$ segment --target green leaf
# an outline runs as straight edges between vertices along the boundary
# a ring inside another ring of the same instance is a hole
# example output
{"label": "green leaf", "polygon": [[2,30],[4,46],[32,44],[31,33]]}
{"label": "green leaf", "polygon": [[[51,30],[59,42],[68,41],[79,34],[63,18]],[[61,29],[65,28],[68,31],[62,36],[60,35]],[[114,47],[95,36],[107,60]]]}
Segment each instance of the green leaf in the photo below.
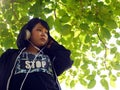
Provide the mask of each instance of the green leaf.
{"label": "green leaf", "polygon": [[88,75],[87,78],[89,80],[94,80],[95,76],[93,75]]}
{"label": "green leaf", "polygon": [[77,72],[75,71],[73,71],[73,76],[76,76],[77,74]]}
{"label": "green leaf", "polygon": [[66,15],[66,11],[63,9],[59,9],[58,13],[59,17]]}
{"label": "green leaf", "polygon": [[68,1],[66,0],[60,0],[64,3],[66,3]]}
{"label": "green leaf", "polygon": [[54,21],[53,16],[49,16],[46,20],[50,27],[51,28],[52,28]]}
{"label": "green leaf", "polygon": [[1,30],[3,31],[0,33],[2,37],[6,37],[10,34],[9,33],[7,29],[3,29],[5,30]]}
{"label": "green leaf", "polygon": [[92,49],[94,51],[98,54],[102,51],[102,48],[97,46],[93,46]]}
{"label": "green leaf", "polygon": [[120,72],[117,72],[117,77],[120,77]]}
{"label": "green leaf", "polygon": [[94,79],[89,82],[87,88],[89,89],[93,89],[91,88],[95,87],[96,83],[96,80]]}
{"label": "green leaf", "polygon": [[110,81],[110,85],[115,88],[116,86],[116,85],[115,81],[111,80]]}
{"label": "green leaf", "polygon": [[114,37],[115,35],[115,38],[119,38],[120,37],[120,33],[115,33]]}
{"label": "green leaf", "polygon": [[116,70],[120,70],[120,63],[116,62],[111,62],[112,67]]}
{"label": "green leaf", "polygon": [[116,40],[116,44],[120,45],[120,40]]}
{"label": "green leaf", "polygon": [[110,77],[110,85],[113,87],[117,86],[116,85],[116,83],[115,83],[117,79],[117,77],[115,75],[111,74]]}
{"label": "green leaf", "polygon": [[106,3],[110,3],[111,0],[105,0]]}
{"label": "green leaf", "polygon": [[88,64],[83,64],[81,67],[81,69],[87,69],[88,68]]}
{"label": "green leaf", "polygon": [[50,2],[50,0],[45,0],[45,2]]}
{"label": "green leaf", "polygon": [[116,81],[117,79],[115,75],[110,75],[110,79],[113,81]]}
{"label": "green leaf", "polygon": [[116,63],[120,64],[119,60],[120,58],[120,52],[115,51],[117,52],[115,52],[115,57],[114,58]]}
{"label": "green leaf", "polygon": [[[80,59],[76,59],[74,62],[74,65],[78,68],[80,65],[81,60]],[[78,54],[77,55],[78,57]],[[76,56],[76,55],[75,54],[75,56]]]}
{"label": "green leaf", "polygon": [[59,19],[55,19],[54,26],[56,31],[57,30],[59,33],[61,31],[62,27],[61,23]]}
{"label": "green leaf", "polygon": [[[0,32],[6,30],[7,25],[5,23],[1,23],[0,21],[0,30],[1,28]],[[0,34],[2,35],[1,32]]]}
{"label": "green leaf", "polygon": [[80,83],[84,86],[88,85],[87,84],[87,80],[86,82],[85,80],[81,78],[80,80],[79,78]]}
{"label": "green leaf", "polygon": [[23,21],[26,22],[30,19],[29,18],[28,16],[23,16],[20,20],[21,23]]}
{"label": "green leaf", "polygon": [[14,42],[14,39],[13,38],[5,37],[8,38],[4,40],[4,46],[8,48],[12,47]]}
{"label": "green leaf", "polygon": [[62,16],[61,19],[62,22],[67,23],[70,21],[70,16],[69,18],[68,14],[66,14]]}
{"label": "green leaf", "polygon": [[85,75],[89,75],[90,73],[90,69],[85,69],[83,70]]}
{"label": "green leaf", "polygon": [[103,78],[107,77],[107,75],[100,75],[101,78]]}
{"label": "green leaf", "polygon": [[64,26],[63,24],[61,31],[60,31],[62,35],[67,35],[71,33],[71,25],[65,24]]}
{"label": "green leaf", "polygon": [[52,9],[46,8],[45,7],[44,11],[47,15],[48,14],[52,12]]}
{"label": "green leaf", "polygon": [[103,86],[105,90],[109,90],[109,86],[107,80],[103,78],[103,79],[100,80],[101,85]]}
{"label": "green leaf", "polygon": [[111,35],[108,29],[106,28],[101,28],[101,35],[103,38],[110,39],[111,37]]}
{"label": "green leaf", "polygon": [[110,53],[112,54],[116,53],[117,49],[118,48],[114,47],[112,49],[111,47]]}
{"label": "green leaf", "polygon": [[73,88],[75,85],[76,84],[74,80],[73,79],[70,83],[70,87]]}
{"label": "green leaf", "polygon": [[97,34],[99,30],[99,27],[96,25],[94,25],[92,29],[93,34]]}
{"label": "green leaf", "polygon": [[93,70],[92,73],[92,75],[96,76],[96,71]]}
{"label": "green leaf", "polygon": [[87,23],[82,23],[81,25],[80,23],[80,28],[85,31],[88,31],[89,29],[89,27]]}
{"label": "green leaf", "polygon": [[42,13],[41,13],[43,9],[42,5],[43,7],[43,4],[41,0],[36,0],[36,2],[31,6],[29,10],[29,14],[32,15],[39,17],[40,17]]}
{"label": "green leaf", "polygon": [[87,34],[85,38],[85,43],[90,43],[91,41],[91,39],[89,35]]}
{"label": "green leaf", "polygon": [[110,19],[106,21],[106,25],[111,29],[116,29],[117,27],[116,21]]}
{"label": "green leaf", "polygon": [[95,18],[93,14],[88,14],[87,19],[92,22],[93,21],[95,21]]}

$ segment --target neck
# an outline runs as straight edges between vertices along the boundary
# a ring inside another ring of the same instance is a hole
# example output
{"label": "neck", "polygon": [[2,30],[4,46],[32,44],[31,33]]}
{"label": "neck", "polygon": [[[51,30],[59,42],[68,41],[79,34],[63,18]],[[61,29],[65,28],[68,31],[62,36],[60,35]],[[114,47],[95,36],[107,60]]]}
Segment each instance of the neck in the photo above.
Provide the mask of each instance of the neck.
{"label": "neck", "polygon": [[28,52],[35,53],[33,54],[39,53],[37,52],[41,50],[39,48],[39,50],[33,46],[30,44],[26,50]]}

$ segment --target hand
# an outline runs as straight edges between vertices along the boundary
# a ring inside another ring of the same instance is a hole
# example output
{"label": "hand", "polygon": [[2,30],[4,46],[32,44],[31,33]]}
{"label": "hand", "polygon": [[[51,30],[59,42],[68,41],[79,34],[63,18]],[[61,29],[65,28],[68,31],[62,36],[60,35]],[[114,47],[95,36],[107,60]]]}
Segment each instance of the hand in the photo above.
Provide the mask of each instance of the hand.
{"label": "hand", "polygon": [[50,48],[52,44],[53,42],[54,44],[53,38],[51,36],[48,42],[47,47],[48,48]]}

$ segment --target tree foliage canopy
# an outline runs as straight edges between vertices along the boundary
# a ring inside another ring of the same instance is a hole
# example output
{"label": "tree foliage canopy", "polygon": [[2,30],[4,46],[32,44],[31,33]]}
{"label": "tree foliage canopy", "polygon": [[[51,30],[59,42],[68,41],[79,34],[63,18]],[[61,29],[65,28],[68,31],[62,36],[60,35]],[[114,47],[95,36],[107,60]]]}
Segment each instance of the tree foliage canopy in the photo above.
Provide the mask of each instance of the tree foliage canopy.
{"label": "tree foliage canopy", "polygon": [[62,44],[67,48],[71,50],[72,54],[71,57],[74,61],[74,64],[72,68],[65,73],[62,74],[59,78],[61,82],[66,80],[66,85],[72,88],[74,87],[76,83],[79,83],[84,86],[90,89],[94,87],[96,84],[96,77],[99,76],[101,85],[106,89],[104,90],[109,90],[109,86],[115,86],[115,82],[120,75],[120,59],[119,61],[120,53],[119,47],[120,45],[120,29],[119,31],[120,25],[120,0],[0,0],[0,54],[2,54],[6,49],[11,48],[17,48],[16,43],[16,39],[20,29],[31,17],[39,17],[45,20],[49,23],[51,30],[51,34],[56,40]]}

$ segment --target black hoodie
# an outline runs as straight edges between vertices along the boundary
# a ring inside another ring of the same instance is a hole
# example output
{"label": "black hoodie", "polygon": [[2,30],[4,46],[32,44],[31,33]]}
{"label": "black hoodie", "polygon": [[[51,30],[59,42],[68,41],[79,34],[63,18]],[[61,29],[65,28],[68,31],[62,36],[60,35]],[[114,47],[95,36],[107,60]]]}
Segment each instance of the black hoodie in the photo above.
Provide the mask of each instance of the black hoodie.
{"label": "black hoodie", "polygon": [[[54,40],[50,46],[49,48],[49,46],[47,47],[43,50],[44,54],[48,55],[50,58],[53,68],[52,67],[54,74],[54,80],[53,80],[57,85],[58,87],[59,88],[54,90],[60,90],[58,81],[57,80],[57,76],[61,75],[64,71],[68,69],[72,66],[73,62],[70,58],[70,56],[71,52],[61,45],[60,45],[56,42]],[[14,65],[17,57],[21,51],[22,50],[14,49],[9,49],[1,55],[0,60],[0,90],[6,90],[7,84],[9,78]],[[44,84],[48,82],[46,81],[40,85],[42,86],[43,84],[46,87],[45,88],[40,90],[51,90],[49,89],[46,88],[49,87],[49,85],[45,84],[47,85],[45,85]],[[41,77],[45,79],[44,80],[48,80],[48,78],[44,78],[47,76],[40,74],[43,76]],[[29,90],[33,90],[31,87]],[[52,87],[51,85],[50,87]],[[35,90],[35,88],[33,89]],[[24,90],[26,90],[25,88]],[[50,89],[52,90],[54,89]]]}

